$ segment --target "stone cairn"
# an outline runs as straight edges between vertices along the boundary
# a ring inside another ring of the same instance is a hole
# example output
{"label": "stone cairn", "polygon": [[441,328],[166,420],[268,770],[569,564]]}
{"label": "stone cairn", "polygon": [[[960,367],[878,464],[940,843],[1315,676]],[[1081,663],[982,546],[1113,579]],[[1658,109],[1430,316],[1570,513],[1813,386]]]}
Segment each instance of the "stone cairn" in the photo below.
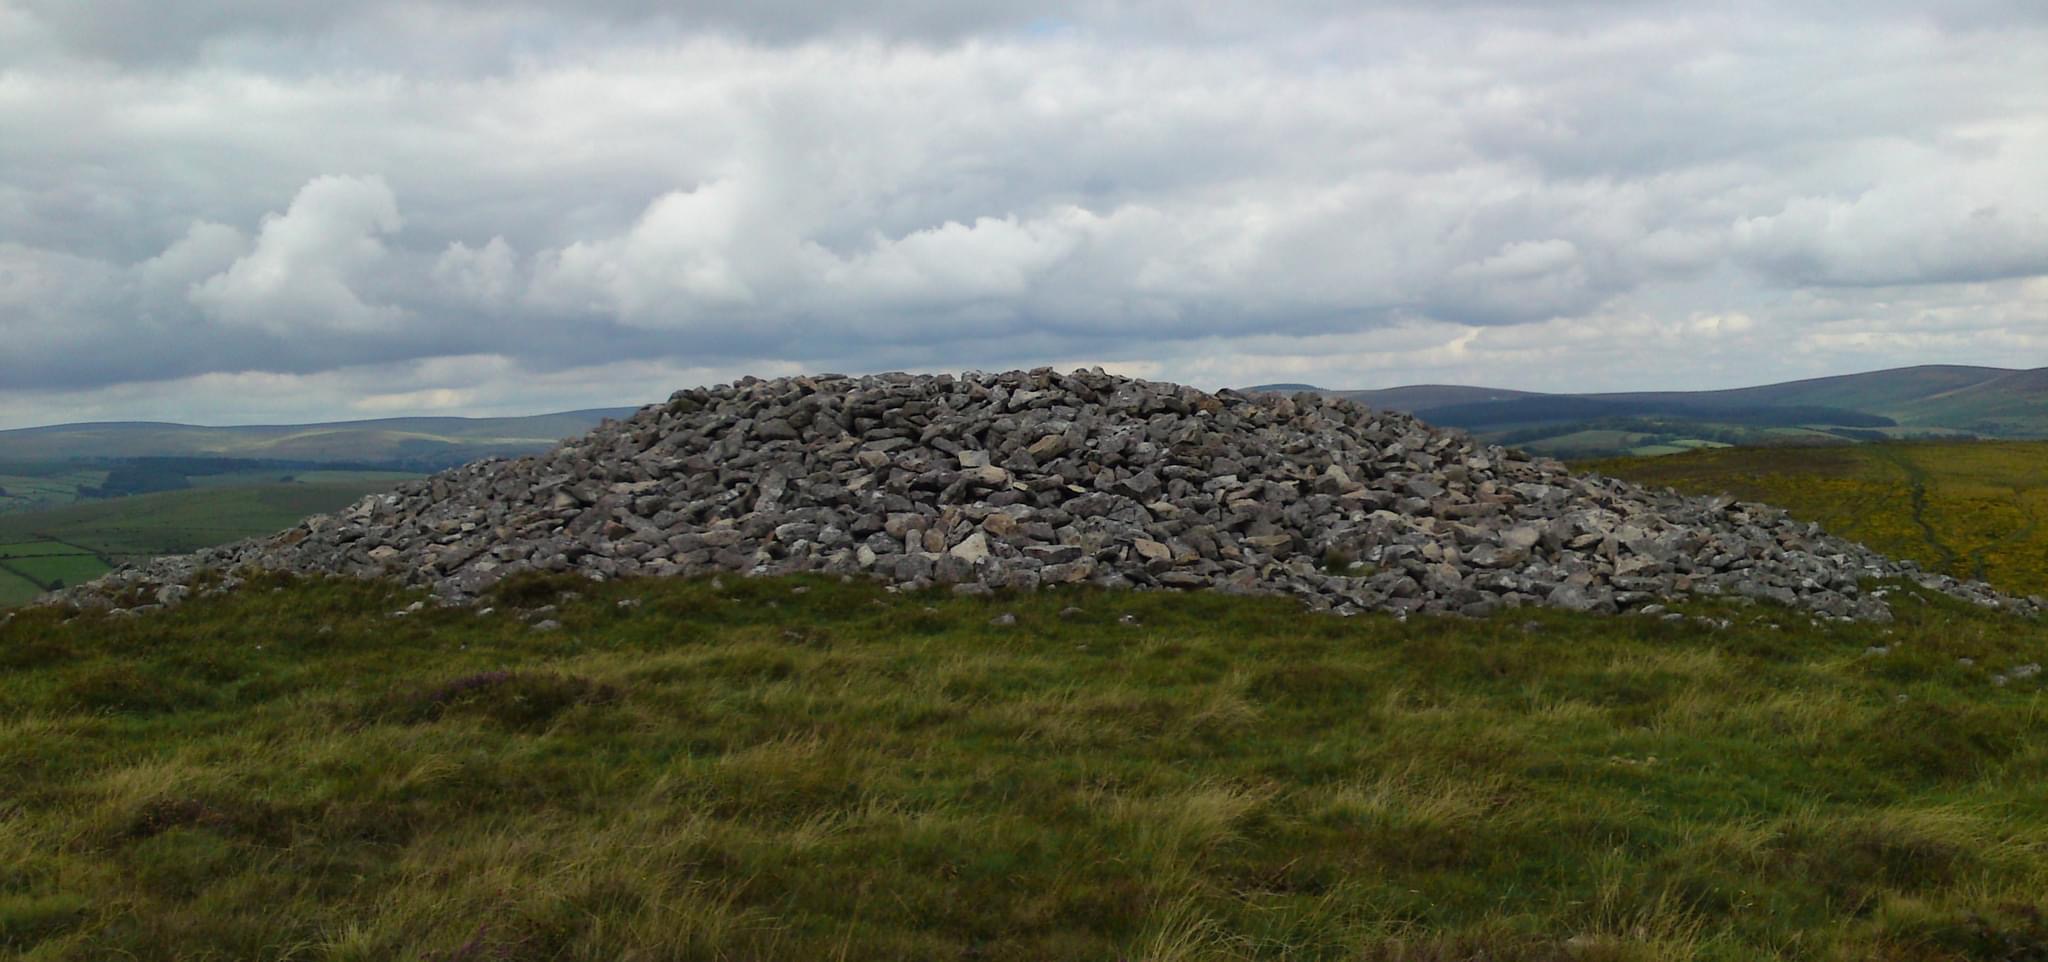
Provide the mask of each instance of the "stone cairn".
{"label": "stone cairn", "polygon": [[1064,374],[1044,369],[1001,374],[790,377],[687,390],[536,457],[485,460],[413,482],[272,536],[130,566],[49,597],[52,602],[132,611],[179,603],[198,585],[231,589],[249,569],[395,579],[462,603],[516,572],[571,572],[593,577],[822,572],[969,592],[1075,584],[1293,594],[1316,610],[1485,614],[1529,604],[1606,612],[1648,608],[1689,595],[1748,595],[1834,618],[1887,619],[1883,594],[1860,586],[1866,578],[1902,578],[1988,606],[2035,612],[2035,605],[1889,559],[1760,505],[1678,494],[1588,475],[1392,413],[1315,395],[1215,393],[1087,371]]}

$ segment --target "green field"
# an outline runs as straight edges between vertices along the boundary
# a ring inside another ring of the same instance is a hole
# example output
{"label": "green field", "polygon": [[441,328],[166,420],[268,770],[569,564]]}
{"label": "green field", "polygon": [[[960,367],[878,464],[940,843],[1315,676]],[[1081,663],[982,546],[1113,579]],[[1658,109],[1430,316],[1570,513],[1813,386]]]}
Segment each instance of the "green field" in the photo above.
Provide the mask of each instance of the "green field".
{"label": "green field", "polygon": [[0,542],[58,540],[88,548],[115,562],[180,552],[283,530],[308,515],[340,509],[369,492],[390,487],[391,481],[377,480],[204,488],[84,503],[30,514],[0,517]]}
{"label": "green field", "polygon": [[163,457],[233,458],[281,461],[368,462],[405,462],[406,467],[440,468],[487,456],[523,454],[546,450],[564,438],[584,433],[608,418],[628,418],[637,409],[625,407],[499,418],[422,417],[330,422],[317,424],[211,427],[155,422],[113,422],[73,424],[0,431],[0,462],[60,462],[77,459],[113,459]]}
{"label": "green field", "polygon": [[[140,619],[23,612],[0,628],[0,942],[24,959],[575,960],[759,959],[1196,960],[2032,960],[2048,952],[2048,694],[2021,666],[2048,661],[2048,629],[1901,588],[1893,626],[1821,625],[1774,607],[1697,607],[1730,626],[1529,610],[1487,620],[1318,616],[1286,600],[1077,590],[977,600],[824,579],[522,583],[502,586],[488,615],[466,608],[390,616],[418,596],[355,581],[264,586]],[[559,631],[533,631],[513,609],[556,604]]]}
{"label": "green field", "polygon": [[1641,443],[1654,436],[1641,432],[1599,429],[1591,429],[1572,432],[1533,440],[1522,446],[1528,450],[1537,453],[1548,453],[1600,449],[1624,449]]}
{"label": "green field", "polygon": [[1893,443],[1815,448],[1723,448],[1650,458],[1583,462],[1580,468],[1699,494],[1727,494],[1782,506],[1793,514],[1894,556],[1914,559],[1931,569],[1987,581],[2013,594],[2048,594],[2048,442],[1972,441]]}
{"label": "green field", "polygon": [[40,585],[0,565],[0,609],[23,604],[42,593],[43,589]]}
{"label": "green field", "polygon": [[[104,468],[86,468],[72,462],[0,462],[0,521],[8,514],[45,511],[75,504],[90,504],[104,499],[84,493],[108,482],[109,471]],[[213,473],[170,476],[176,487],[218,488],[299,483],[311,485],[347,484],[352,485],[388,484],[420,475],[417,471],[295,469],[263,467]]]}
{"label": "green field", "polygon": [[245,483],[87,502],[39,511],[0,515],[0,607],[19,605],[52,586],[77,584],[102,574],[114,565],[268,534],[287,528],[308,515],[335,511],[374,491],[385,489],[410,475],[382,472],[311,472],[295,483]]}
{"label": "green field", "polygon": [[104,573],[110,567],[89,548],[56,541],[43,540],[0,543],[0,607],[22,604],[53,585],[79,583]]}
{"label": "green field", "polygon": [[311,484],[391,484],[420,476],[415,472],[382,471],[306,470],[264,470],[192,476],[188,479],[194,488],[201,488],[298,483]]}
{"label": "green field", "polygon": [[79,488],[98,486],[106,480],[107,471],[100,469],[87,469],[71,464],[0,464],[0,514],[36,510],[77,501]]}
{"label": "green field", "polygon": [[[1679,419],[1622,419],[1627,427],[1610,426],[1601,421],[1544,425],[1513,425],[1475,432],[1479,438],[1532,452],[1566,459],[1663,456],[1697,448],[1838,445],[1854,443],[1847,438],[1806,427],[1761,427]],[[1694,436],[1699,434],[1716,434],[1718,438]]]}
{"label": "green field", "polygon": [[9,568],[35,582],[50,588],[82,583],[109,571],[108,564],[96,556],[89,554],[72,554],[16,559],[9,559],[5,563]]}
{"label": "green field", "polygon": [[61,555],[92,554],[91,550],[79,546],[44,540],[34,540],[0,544],[0,560]]}

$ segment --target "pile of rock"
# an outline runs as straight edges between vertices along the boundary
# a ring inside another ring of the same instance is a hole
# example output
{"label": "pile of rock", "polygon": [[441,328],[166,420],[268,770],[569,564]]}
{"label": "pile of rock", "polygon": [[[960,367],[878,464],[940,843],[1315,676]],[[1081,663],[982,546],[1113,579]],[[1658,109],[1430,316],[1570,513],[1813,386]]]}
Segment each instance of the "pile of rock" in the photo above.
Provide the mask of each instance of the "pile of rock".
{"label": "pile of rock", "polygon": [[1084,372],[1031,371],[1002,374],[791,377],[688,390],[537,457],[474,463],[307,521],[277,536],[151,562],[63,592],[59,600],[96,606],[175,604],[203,569],[229,576],[245,568],[400,579],[460,602],[513,573],[538,570],[610,577],[820,571],[973,591],[1072,584],[1291,593],[1317,609],[1484,613],[1536,603],[1612,612],[1690,594],[1740,593],[1836,617],[1885,618],[1886,603],[1858,585],[1869,577],[1902,577],[1988,605],[2033,610],[2029,604],[1890,560],[1761,506],[1654,491],[1616,480],[1571,475],[1561,464],[1486,445],[1401,415],[1308,394],[1245,396]]}

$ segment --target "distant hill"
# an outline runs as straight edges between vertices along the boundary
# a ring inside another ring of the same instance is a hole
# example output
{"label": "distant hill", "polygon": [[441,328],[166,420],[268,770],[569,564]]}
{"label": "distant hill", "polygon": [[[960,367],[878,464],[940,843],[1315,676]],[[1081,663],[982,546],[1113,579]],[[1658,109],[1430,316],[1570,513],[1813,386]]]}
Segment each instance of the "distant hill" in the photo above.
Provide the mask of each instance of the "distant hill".
{"label": "distant hill", "polygon": [[1250,392],[1279,393],[1310,392],[1319,392],[1323,390],[1313,385],[1299,383],[1286,382],[1280,383],[1257,385],[1243,390]]}
{"label": "distant hill", "polygon": [[314,424],[212,427],[150,422],[82,423],[0,431],[0,516],[45,510],[75,503],[196,487],[287,484],[343,472],[357,479],[414,476],[493,456],[514,456],[544,451],[565,438],[583,434],[607,418],[624,419],[634,408],[607,408],[508,418],[400,418]]}
{"label": "distant hill", "polygon": [[214,427],[148,422],[79,423],[0,431],[0,462],[40,462],[151,457],[217,457],[301,462],[370,463],[404,462],[422,467],[450,466],[485,456],[522,454],[543,450],[565,438],[589,430],[604,419],[630,417],[634,408],[606,408],[507,418],[419,417],[305,424]]}
{"label": "distant hill", "polygon": [[1418,416],[1434,423],[1466,429],[1487,438],[1561,456],[1602,456],[1622,453],[1655,454],[1723,444],[1832,443],[1918,437],[2048,438],[2048,368],[2017,369],[1948,365],[1928,365],[1730,389],[1684,392],[1544,393],[1478,386],[1415,385],[1373,390],[1335,390],[1303,385],[1259,386],[1250,390],[1312,390]]}

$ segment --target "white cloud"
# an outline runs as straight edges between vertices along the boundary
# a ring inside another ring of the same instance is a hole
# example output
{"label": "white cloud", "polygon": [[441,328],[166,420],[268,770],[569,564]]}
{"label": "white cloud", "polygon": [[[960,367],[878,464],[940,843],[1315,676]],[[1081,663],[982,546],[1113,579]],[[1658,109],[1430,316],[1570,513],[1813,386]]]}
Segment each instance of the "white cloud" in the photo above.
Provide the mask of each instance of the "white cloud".
{"label": "white cloud", "polygon": [[348,408],[371,415],[394,413],[458,412],[472,406],[477,398],[477,391],[449,388],[432,388],[428,389],[365,395],[348,402]]}
{"label": "white cloud", "polygon": [[685,326],[703,317],[702,309],[749,305],[757,296],[746,275],[763,275],[788,267],[789,239],[773,237],[767,224],[767,211],[759,209],[739,182],[720,181],[687,191],[672,191],[655,200],[628,232],[614,238],[576,242],[542,255],[535,295],[544,304],[563,306],[587,305],[611,312],[631,323],[657,327]]}
{"label": "white cloud", "polygon": [[495,236],[480,248],[472,248],[460,241],[452,242],[435,263],[432,276],[441,286],[478,305],[493,308],[501,307],[516,291],[519,283],[517,255],[503,237]]}
{"label": "white cloud", "polygon": [[978,218],[968,225],[953,220],[894,239],[875,238],[870,248],[851,258],[833,260],[821,276],[827,287],[845,287],[880,305],[967,301],[1027,297],[1050,270],[1077,251],[1095,220],[1087,211],[1069,208],[1022,223],[1015,215]]}
{"label": "white cloud", "polygon": [[384,259],[385,249],[378,237],[397,231],[401,223],[394,194],[380,177],[321,176],[304,185],[284,214],[267,216],[251,250],[221,272],[195,285],[189,298],[211,317],[231,325],[253,327],[281,334],[312,330],[373,331],[395,325],[404,314],[397,306],[367,304],[351,285]]}

